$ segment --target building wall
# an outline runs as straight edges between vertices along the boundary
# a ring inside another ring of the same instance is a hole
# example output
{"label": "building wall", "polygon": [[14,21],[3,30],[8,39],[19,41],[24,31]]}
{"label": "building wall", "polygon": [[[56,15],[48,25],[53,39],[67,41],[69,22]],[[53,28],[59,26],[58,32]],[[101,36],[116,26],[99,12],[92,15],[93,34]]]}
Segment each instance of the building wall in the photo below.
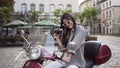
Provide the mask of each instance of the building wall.
{"label": "building wall", "polygon": [[[107,34],[120,34],[120,0],[86,0],[80,4],[80,11],[81,13],[84,9],[86,7],[91,6],[89,7],[93,6],[97,7],[99,12],[98,18],[100,21],[100,28],[98,28],[100,31],[100,33]],[[89,4],[87,3],[91,3],[91,5]]]}
{"label": "building wall", "polygon": [[119,12],[120,14],[120,0],[107,0],[101,3],[101,23],[102,33],[105,34],[119,34],[118,19],[119,21],[120,16]]}
{"label": "building wall", "polygon": [[58,5],[61,4],[64,6],[64,10],[66,8],[67,4],[71,4],[72,6],[73,13],[74,12],[79,12],[79,0],[15,0],[14,11],[16,12],[21,11],[21,4],[26,3],[27,5],[27,10],[29,11],[30,10],[30,6],[32,3],[36,5],[36,10],[39,10],[39,4],[44,4],[45,8],[44,7],[45,10],[45,14],[46,12],[49,13],[50,11],[50,4],[54,4],[55,5],[55,9],[58,9]]}
{"label": "building wall", "polygon": [[[111,0],[112,1],[112,5],[120,5],[120,0]],[[110,0],[109,0],[109,1],[110,1]]]}
{"label": "building wall", "polygon": [[79,7],[81,13],[82,12],[83,12],[86,7],[93,7],[93,0],[86,0],[82,2]]}
{"label": "building wall", "polygon": [[80,12],[83,12],[84,10],[84,8],[89,7],[96,7],[98,10],[98,14],[99,12],[98,17],[98,24],[96,24],[95,28],[94,26],[94,31],[93,32],[97,33],[101,33],[101,24],[100,26],[101,20],[101,14],[100,16],[101,12],[100,13],[101,8],[100,5],[99,0],[85,0],[85,1],[81,3],[79,9],[80,7]]}
{"label": "building wall", "polygon": [[120,34],[120,26],[118,25],[120,22],[120,6],[114,6],[113,9],[114,13],[112,14],[114,14],[113,21],[114,21],[113,26],[113,33],[116,34]]}
{"label": "building wall", "polygon": [[101,21],[102,33],[105,34],[112,34],[112,29],[113,25],[111,24],[113,24],[112,17],[113,16],[112,12],[112,8],[111,1],[105,1],[101,3]]}

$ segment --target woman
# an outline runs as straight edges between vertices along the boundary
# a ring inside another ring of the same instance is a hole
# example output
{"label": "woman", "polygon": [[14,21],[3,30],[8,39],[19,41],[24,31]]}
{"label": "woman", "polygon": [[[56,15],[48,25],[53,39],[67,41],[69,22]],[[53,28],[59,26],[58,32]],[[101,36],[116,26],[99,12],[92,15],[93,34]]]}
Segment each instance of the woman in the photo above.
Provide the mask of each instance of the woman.
{"label": "woman", "polygon": [[63,32],[62,36],[56,35],[56,37],[55,37],[59,47],[60,48],[68,47],[70,42],[74,42],[75,44],[73,48],[67,48],[69,49],[65,50],[65,53],[64,58],[63,56],[61,63],[60,61],[56,61],[47,65],[46,68],[59,68],[63,67],[68,68],[85,68],[86,63],[84,57],[84,47],[83,43],[85,42],[85,31],[83,27],[79,25],[76,25],[76,23],[73,17],[73,16],[68,13],[64,13],[61,18],[61,28],[63,28]]}

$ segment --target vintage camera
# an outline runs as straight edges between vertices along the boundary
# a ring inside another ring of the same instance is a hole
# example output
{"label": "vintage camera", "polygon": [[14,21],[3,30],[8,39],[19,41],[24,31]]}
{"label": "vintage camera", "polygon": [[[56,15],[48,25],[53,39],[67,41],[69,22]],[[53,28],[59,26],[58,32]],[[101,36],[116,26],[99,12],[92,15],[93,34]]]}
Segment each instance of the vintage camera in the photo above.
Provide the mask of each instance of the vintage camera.
{"label": "vintage camera", "polygon": [[63,29],[59,28],[60,29],[56,29],[55,28],[54,33],[61,35],[63,34]]}

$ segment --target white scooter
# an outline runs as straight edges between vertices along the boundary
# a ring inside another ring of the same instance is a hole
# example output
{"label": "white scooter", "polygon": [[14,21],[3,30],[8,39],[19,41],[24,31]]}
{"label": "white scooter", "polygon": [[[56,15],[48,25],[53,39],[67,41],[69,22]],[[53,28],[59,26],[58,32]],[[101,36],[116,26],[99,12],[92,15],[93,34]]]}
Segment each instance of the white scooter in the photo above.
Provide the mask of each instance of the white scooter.
{"label": "white scooter", "polygon": [[[46,33],[39,34],[39,32],[36,32],[32,35],[28,36],[28,41],[24,36],[24,31],[22,31],[22,36],[27,44],[23,46],[25,47],[24,48],[26,52],[26,54],[30,59],[26,61],[23,67],[24,68],[44,68],[43,63],[45,59],[54,61],[54,60],[58,59],[56,60],[62,60],[58,57],[56,57],[58,56],[53,53],[55,53],[54,48],[55,48],[54,45],[54,40],[52,36],[48,33],[44,34]],[[111,52],[110,48],[106,45],[102,45],[100,42],[96,41],[87,41],[85,44],[84,55],[87,65],[86,63],[86,68],[94,68],[92,67],[100,65],[108,61],[111,57]],[[70,46],[66,48],[60,50],[62,50],[66,49],[70,47],[74,47],[75,44],[71,43],[71,46]],[[58,51],[60,51],[59,49]]]}

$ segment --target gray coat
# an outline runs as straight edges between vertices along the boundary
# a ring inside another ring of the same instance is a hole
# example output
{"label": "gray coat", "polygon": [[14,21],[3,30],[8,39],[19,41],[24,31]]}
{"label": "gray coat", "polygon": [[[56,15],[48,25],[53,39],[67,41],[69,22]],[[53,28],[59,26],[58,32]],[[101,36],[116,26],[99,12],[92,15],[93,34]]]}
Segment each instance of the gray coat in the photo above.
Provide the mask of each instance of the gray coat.
{"label": "gray coat", "polygon": [[[66,66],[68,67],[69,65],[76,65],[79,66],[80,68],[85,68],[86,63],[84,58],[84,46],[83,43],[85,43],[85,36],[86,36],[86,33],[84,27],[81,26],[79,25],[76,25],[76,32],[74,33],[74,31],[71,31],[71,34],[70,34],[70,39],[69,39],[69,42],[71,42],[71,40],[74,35],[74,37],[73,39],[72,42],[75,42],[75,47],[73,48],[68,49],[68,52],[72,52],[74,55],[72,56],[72,59],[68,63],[66,63]],[[69,44],[68,44],[69,47]],[[75,34],[75,35],[74,34]]]}

